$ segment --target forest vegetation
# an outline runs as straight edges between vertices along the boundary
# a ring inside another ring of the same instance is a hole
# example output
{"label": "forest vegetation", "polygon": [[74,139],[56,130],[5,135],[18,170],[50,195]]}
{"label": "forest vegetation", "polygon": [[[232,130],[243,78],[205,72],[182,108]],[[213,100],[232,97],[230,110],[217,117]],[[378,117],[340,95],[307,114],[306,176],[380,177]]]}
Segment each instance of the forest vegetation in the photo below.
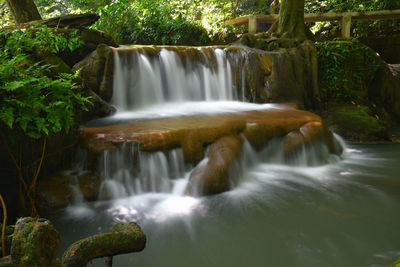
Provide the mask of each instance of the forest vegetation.
{"label": "forest vegetation", "polygon": [[[88,94],[80,77],[81,68],[76,71],[73,66],[91,52],[102,50],[101,46],[85,43],[82,37],[83,29],[61,29],[38,23],[44,19],[71,14],[97,13],[99,19],[88,28],[100,36],[104,33],[119,44],[202,46],[238,43],[247,40],[246,45],[268,51],[301,47],[314,64],[310,73],[319,79],[318,95],[312,108],[322,114],[330,112],[354,128],[351,134],[364,131],[356,137],[388,139],[386,129],[395,123],[383,106],[379,107],[368,96],[374,75],[381,70],[388,67],[374,50],[360,43],[357,38],[400,34],[400,20],[355,21],[352,25],[352,39],[341,40],[339,22],[304,23],[304,13],[315,13],[390,10],[400,9],[400,0],[281,0],[278,9],[273,8],[277,1],[267,0],[61,0],[0,0],[0,146],[9,157],[13,170],[8,166],[0,166],[16,178],[18,201],[18,215],[30,215],[35,217],[39,215],[36,205],[36,188],[47,154],[48,143],[51,139],[75,134],[85,112],[98,105],[101,98],[94,94]],[[231,19],[250,14],[266,14],[279,13],[275,24],[264,26],[265,32],[250,36],[246,35],[248,26],[235,27],[225,24]],[[78,61],[71,63],[60,58],[73,54],[82,56]],[[91,45],[90,51],[83,55],[82,51]],[[5,223],[1,230],[4,242]],[[5,205],[0,191],[1,205]],[[363,121],[356,125],[352,120]],[[365,131],[366,125],[372,130]],[[3,214],[6,220],[5,208]]]}

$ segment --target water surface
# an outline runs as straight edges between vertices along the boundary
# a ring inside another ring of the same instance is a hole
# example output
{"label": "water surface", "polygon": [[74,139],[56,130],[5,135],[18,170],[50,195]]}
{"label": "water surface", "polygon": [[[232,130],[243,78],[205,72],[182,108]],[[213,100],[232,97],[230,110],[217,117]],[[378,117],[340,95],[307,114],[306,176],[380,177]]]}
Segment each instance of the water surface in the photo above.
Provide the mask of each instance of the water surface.
{"label": "water surface", "polygon": [[[74,241],[92,234],[107,231],[115,222],[136,220],[147,235],[147,246],[143,252],[114,257],[114,266],[272,266],[385,266],[400,257],[400,160],[400,145],[351,145],[339,159],[331,160],[329,164],[317,166],[306,166],[300,162],[289,166],[276,161],[270,156],[245,170],[238,184],[232,191],[212,197],[194,198],[178,194],[185,183],[185,177],[176,177],[173,193],[146,193],[112,201],[99,202],[69,208],[57,217],[55,224],[61,235],[61,252]],[[104,260],[96,260],[87,266],[104,266]]]}

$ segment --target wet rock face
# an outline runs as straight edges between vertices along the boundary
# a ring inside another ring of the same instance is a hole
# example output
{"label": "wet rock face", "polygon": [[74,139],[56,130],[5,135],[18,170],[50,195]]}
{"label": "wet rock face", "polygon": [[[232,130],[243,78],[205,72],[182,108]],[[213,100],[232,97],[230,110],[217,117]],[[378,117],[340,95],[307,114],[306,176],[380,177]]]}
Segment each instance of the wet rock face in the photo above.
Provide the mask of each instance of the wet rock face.
{"label": "wet rock face", "polygon": [[11,250],[11,257],[13,262],[13,266],[18,266],[22,267],[31,266],[33,267],[56,266],[56,255],[59,245],[60,240],[58,232],[56,231],[48,220],[44,219],[32,218],[28,217],[18,220],[15,227]]}
{"label": "wet rock face", "polygon": [[[250,64],[247,68],[251,68],[255,76],[250,75],[248,79],[245,93],[247,98],[253,102],[263,103],[296,102],[301,108],[314,109],[319,107],[318,65],[317,58],[316,49],[314,45],[311,41],[306,41],[301,43],[293,39],[277,38],[271,38],[263,34],[245,34],[239,42],[239,44],[246,46],[250,59],[253,53],[269,58],[268,61],[271,62],[269,73],[257,73],[263,67],[265,60],[260,60],[261,64]],[[263,79],[254,84],[254,79]]]}
{"label": "wet rock face", "polygon": [[50,214],[56,210],[66,208],[73,199],[82,196],[85,200],[90,201],[96,200],[99,192],[100,184],[100,180],[98,176],[92,173],[86,173],[77,175],[62,173],[60,173],[39,181],[37,189],[37,208],[40,214]]}
{"label": "wet rock face", "polygon": [[385,108],[388,112],[392,114],[398,119],[400,119],[400,75],[398,70],[398,66],[394,65],[390,65],[386,64],[383,60],[379,60],[379,67],[368,89],[370,98],[375,99],[377,104]]}
{"label": "wet rock face", "polygon": [[[272,138],[284,138],[285,144],[285,155],[289,156],[299,149],[317,142],[321,142],[326,145],[330,153],[340,154],[341,152],[332,134],[320,117],[312,113],[296,109],[291,105],[277,105],[271,109],[204,116],[183,117],[139,122],[94,128],[82,128],[82,146],[88,150],[90,157],[95,158],[102,154],[102,152],[117,149],[124,143],[136,144],[143,151],[149,152],[170,150],[176,148],[182,148],[186,163],[197,164],[191,174],[189,183],[185,193],[192,195],[211,195],[221,193],[229,190],[235,174],[235,163],[240,159],[244,138],[257,150],[262,150]],[[205,155],[205,148],[209,149]]]}
{"label": "wet rock face", "polygon": [[67,34],[71,32],[77,31],[81,39],[85,43],[83,46],[72,52],[62,52],[58,55],[71,67],[73,66],[83,59],[97,48],[101,44],[105,44],[108,46],[117,47],[117,44],[112,38],[109,34],[93,29],[80,28],[78,29],[74,28],[68,29],[60,29],[57,31]]}
{"label": "wet rock face", "polygon": [[112,98],[113,66],[113,54],[112,49],[108,46],[104,44],[100,44],[90,55],[75,65],[73,71],[80,70],[80,76],[83,86],[85,90],[90,90],[94,92],[102,98],[103,100],[108,101]]}
{"label": "wet rock face", "polygon": [[80,70],[79,81],[86,94],[92,98],[93,105],[88,107],[90,112],[85,113],[82,119],[86,120],[98,117],[103,117],[111,114],[115,110],[107,102],[111,100],[113,89],[112,90],[113,82],[113,53],[111,48],[104,44],[100,44],[95,51],[94,51],[84,59],[73,66],[73,71],[77,71]]}
{"label": "wet rock face", "polygon": [[227,191],[231,188],[231,176],[229,172],[231,171],[238,159],[241,153],[243,141],[243,137],[236,135],[231,136],[226,136],[219,139],[209,146],[209,150],[205,161],[200,163],[191,173],[189,185],[186,190],[187,194],[197,196],[218,194]]}

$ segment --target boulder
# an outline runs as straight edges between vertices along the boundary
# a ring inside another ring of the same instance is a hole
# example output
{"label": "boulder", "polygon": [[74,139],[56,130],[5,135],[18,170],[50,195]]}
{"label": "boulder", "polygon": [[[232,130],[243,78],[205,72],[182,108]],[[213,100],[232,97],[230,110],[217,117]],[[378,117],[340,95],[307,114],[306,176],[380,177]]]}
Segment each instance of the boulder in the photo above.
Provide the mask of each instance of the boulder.
{"label": "boulder", "polygon": [[71,179],[69,175],[63,174],[59,174],[43,179],[39,180],[36,191],[37,207],[39,214],[49,214],[54,211],[67,207],[73,194],[73,191],[71,187]]}
{"label": "boulder", "polygon": [[40,218],[33,218],[28,217],[17,220],[15,227],[11,250],[11,255],[13,266],[18,266],[22,267],[29,266],[35,267],[52,266],[56,266],[56,256],[60,240],[58,232],[55,230],[50,221]]}
{"label": "boulder", "polygon": [[108,46],[104,44],[99,44],[96,50],[89,55],[84,59],[75,65],[74,64],[73,70],[75,71],[80,70],[79,76],[81,84],[85,91],[92,91],[105,101],[110,101],[112,96],[113,76],[113,50]]}
{"label": "boulder", "polygon": [[80,71],[78,81],[88,96],[90,96],[93,104],[88,106],[89,111],[83,114],[83,119],[84,121],[98,117],[103,117],[109,115],[116,110],[107,102],[111,100],[113,92],[113,53],[112,48],[104,44],[100,44],[97,49],[78,63],[73,66],[73,71]]}
{"label": "boulder", "polygon": [[204,161],[196,166],[191,173],[186,191],[187,194],[198,196],[218,194],[227,191],[231,188],[231,180],[233,168],[241,153],[243,141],[243,137],[236,135],[229,136],[225,136],[219,139],[209,146],[207,157]]}
{"label": "boulder", "polygon": [[[244,45],[250,59],[253,63],[242,66],[247,72],[246,90],[245,94],[247,99],[253,102],[263,103],[296,102],[301,108],[312,109],[320,107],[320,101],[318,79],[318,63],[315,45],[310,41],[300,42],[290,39],[271,38],[264,33],[246,34],[235,45],[243,46]],[[265,58],[268,58],[269,71],[262,73],[257,73],[261,70],[265,69]],[[256,63],[251,58],[254,53],[263,59]]]}
{"label": "boulder", "polygon": [[81,194],[86,201],[96,201],[98,195],[101,181],[99,177],[92,173],[77,174],[77,175],[65,173],[58,173],[49,177],[39,180],[36,193],[37,202],[37,208],[40,214],[45,215],[50,214],[60,209],[66,208],[74,198],[80,197]]}
{"label": "boulder", "polygon": [[378,60],[379,67],[375,74],[373,79],[368,89],[370,98],[374,99],[377,105],[384,107],[387,111],[395,116],[397,120],[400,120],[400,76],[397,67],[386,64],[383,60]]}
{"label": "boulder", "polygon": [[325,119],[327,124],[329,124],[331,129],[335,132],[348,140],[358,142],[364,142],[388,140],[387,123],[386,121],[390,119],[389,114],[385,117],[384,113],[364,105],[342,105],[331,106],[329,114]]}
{"label": "boulder", "polygon": [[84,45],[72,52],[68,51],[61,51],[58,55],[62,59],[71,67],[72,67],[92,52],[95,51],[99,44],[103,44],[114,47],[118,47],[118,44],[114,41],[110,35],[104,32],[98,30],[92,29],[81,28],[79,29],[60,29],[57,31],[66,34],[76,31],[78,35],[84,43]]}

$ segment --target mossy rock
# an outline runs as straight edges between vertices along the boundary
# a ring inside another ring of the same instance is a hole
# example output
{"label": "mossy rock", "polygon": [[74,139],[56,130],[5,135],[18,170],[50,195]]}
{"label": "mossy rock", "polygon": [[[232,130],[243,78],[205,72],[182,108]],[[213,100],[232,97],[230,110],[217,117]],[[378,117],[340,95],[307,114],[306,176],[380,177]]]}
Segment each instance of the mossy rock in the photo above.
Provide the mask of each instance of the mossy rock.
{"label": "mossy rock", "polygon": [[55,230],[50,221],[40,218],[34,218],[26,217],[18,220],[15,227],[11,250],[11,256],[14,266],[19,266],[24,267],[29,266],[33,267],[54,266],[56,265],[56,255],[59,245],[60,238],[58,232]]}
{"label": "mossy rock", "polygon": [[387,139],[387,127],[385,123],[381,120],[377,114],[373,114],[370,108],[366,106],[356,105],[348,105],[334,108],[331,114],[327,119],[328,123],[332,125],[334,131],[348,139],[355,141],[375,141],[385,139]]}

